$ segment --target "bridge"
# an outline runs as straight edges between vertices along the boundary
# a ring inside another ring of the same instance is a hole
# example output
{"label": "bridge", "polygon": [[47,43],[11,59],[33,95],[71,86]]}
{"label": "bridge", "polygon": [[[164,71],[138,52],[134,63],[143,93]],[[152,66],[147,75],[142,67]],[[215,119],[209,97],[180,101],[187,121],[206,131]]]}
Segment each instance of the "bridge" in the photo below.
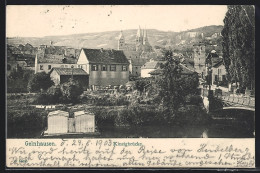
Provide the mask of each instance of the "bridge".
{"label": "bridge", "polygon": [[[211,92],[212,94],[212,99],[214,100],[218,100],[221,105],[222,109],[242,109],[251,111],[255,111],[255,97],[249,95],[241,94],[236,94],[224,91],[218,92],[218,90],[216,90]],[[207,88],[201,88],[201,94],[202,98],[208,98],[208,102],[210,102],[209,91]],[[205,106],[205,103],[204,104]]]}

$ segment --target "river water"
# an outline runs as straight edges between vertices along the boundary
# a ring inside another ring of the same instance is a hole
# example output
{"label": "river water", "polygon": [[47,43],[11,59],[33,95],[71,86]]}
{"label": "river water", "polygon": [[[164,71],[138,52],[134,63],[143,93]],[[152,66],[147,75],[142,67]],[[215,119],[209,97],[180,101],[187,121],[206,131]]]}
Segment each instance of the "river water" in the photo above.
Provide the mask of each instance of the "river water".
{"label": "river water", "polygon": [[178,125],[151,126],[135,127],[113,127],[109,126],[105,127],[99,129],[101,134],[99,137],[102,138],[159,138],[199,138],[203,137],[214,138],[249,138],[254,137],[254,132],[253,128],[246,128],[247,123],[243,122],[237,122],[233,121],[233,123],[229,121],[225,120],[213,120],[207,125],[199,125],[195,126],[183,125],[182,126]]}

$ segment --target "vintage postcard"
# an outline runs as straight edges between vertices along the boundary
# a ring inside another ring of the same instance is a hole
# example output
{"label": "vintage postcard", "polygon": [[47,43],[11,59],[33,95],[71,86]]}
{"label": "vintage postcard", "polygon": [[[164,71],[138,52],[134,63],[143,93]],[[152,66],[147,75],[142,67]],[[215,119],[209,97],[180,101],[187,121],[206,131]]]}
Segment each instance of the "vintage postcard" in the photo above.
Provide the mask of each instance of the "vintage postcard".
{"label": "vintage postcard", "polygon": [[6,117],[7,121],[6,158],[7,169],[26,168],[178,168],[255,168],[255,7],[250,5],[104,5],[6,5]]}

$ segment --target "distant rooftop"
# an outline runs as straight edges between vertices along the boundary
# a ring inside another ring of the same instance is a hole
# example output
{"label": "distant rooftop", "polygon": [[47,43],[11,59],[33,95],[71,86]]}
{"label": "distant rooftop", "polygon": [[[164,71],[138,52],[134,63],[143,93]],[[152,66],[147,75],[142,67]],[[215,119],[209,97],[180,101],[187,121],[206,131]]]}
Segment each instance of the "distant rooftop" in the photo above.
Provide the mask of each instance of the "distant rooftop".
{"label": "distant rooftop", "polygon": [[122,50],[106,49],[88,49],[84,48],[81,50],[83,50],[89,62],[93,63],[97,63],[114,64],[129,64],[129,63],[123,51]]}
{"label": "distant rooftop", "polygon": [[70,68],[58,68],[54,67],[54,69],[53,67],[50,73],[52,73],[52,71],[56,71],[59,75],[72,75],[72,70],[73,72],[73,74],[74,76],[79,75],[88,75],[83,69],[79,68],[72,68],[74,69]]}
{"label": "distant rooftop", "polygon": [[62,64],[76,64],[76,60],[75,58],[67,57],[63,55],[59,55],[47,54],[37,54],[37,57],[38,63],[47,63]]}
{"label": "distant rooftop", "polygon": [[159,62],[157,61],[149,61],[151,62],[146,62],[142,67],[142,69],[155,69],[159,66]]}

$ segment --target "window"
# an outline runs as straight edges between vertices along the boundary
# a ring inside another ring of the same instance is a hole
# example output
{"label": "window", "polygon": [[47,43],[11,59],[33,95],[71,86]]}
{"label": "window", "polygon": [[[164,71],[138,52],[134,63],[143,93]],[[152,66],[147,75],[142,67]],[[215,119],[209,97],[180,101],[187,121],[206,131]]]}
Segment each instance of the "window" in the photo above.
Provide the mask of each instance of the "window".
{"label": "window", "polygon": [[102,70],[103,71],[107,71],[107,65],[102,65],[101,71]]}
{"label": "window", "polygon": [[98,65],[92,65],[91,68],[92,71],[98,71]]}
{"label": "window", "polygon": [[122,67],[122,71],[127,71],[127,66],[123,65]]}
{"label": "window", "polygon": [[116,71],[116,65],[110,65],[110,71]]}
{"label": "window", "polygon": [[48,65],[48,70],[52,69],[51,68],[51,65]]}
{"label": "window", "polygon": [[43,70],[43,65],[40,65],[40,70]]}

